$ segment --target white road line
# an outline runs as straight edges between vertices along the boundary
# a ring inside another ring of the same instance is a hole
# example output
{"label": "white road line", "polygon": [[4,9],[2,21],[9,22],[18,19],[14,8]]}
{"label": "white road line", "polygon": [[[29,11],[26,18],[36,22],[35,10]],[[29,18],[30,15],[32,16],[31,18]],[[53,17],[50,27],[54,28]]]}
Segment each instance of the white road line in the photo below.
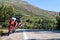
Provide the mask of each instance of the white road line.
{"label": "white road line", "polygon": [[24,40],[27,40],[28,39],[25,29],[23,30]]}

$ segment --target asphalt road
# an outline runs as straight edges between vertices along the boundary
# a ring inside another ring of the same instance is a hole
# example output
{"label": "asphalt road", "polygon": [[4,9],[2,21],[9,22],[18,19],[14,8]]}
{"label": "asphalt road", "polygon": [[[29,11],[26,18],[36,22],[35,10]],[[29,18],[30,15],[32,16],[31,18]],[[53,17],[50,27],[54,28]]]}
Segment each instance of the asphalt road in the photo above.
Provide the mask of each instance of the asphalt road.
{"label": "asphalt road", "polygon": [[1,37],[2,39],[3,40],[60,40],[60,30],[56,30],[52,31],[51,30],[49,31],[45,30],[41,30],[35,29],[37,30],[33,29],[35,30],[24,29],[20,30],[22,29],[18,29],[14,32],[16,33],[12,33],[8,36],[6,35]]}

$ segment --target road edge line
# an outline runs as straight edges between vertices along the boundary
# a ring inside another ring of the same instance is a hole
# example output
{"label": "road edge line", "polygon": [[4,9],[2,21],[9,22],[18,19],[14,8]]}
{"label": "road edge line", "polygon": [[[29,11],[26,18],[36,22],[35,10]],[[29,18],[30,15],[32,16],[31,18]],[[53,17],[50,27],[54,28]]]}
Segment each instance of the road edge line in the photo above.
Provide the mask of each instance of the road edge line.
{"label": "road edge line", "polygon": [[23,31],[24,39],[25,40],[27,40],[28,39],[25,28]]}

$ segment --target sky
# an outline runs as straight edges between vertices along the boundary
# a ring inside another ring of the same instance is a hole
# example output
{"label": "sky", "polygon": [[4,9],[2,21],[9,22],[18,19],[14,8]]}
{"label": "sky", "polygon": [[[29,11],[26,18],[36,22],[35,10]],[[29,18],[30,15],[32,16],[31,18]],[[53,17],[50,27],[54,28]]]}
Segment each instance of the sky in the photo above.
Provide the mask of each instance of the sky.
{"label": "sky", "polygon": [[26,1],[30,4],[31,4],[37,7],[41,8],[45,10],[54,11],[60,12],[60,0],[24,0]]}

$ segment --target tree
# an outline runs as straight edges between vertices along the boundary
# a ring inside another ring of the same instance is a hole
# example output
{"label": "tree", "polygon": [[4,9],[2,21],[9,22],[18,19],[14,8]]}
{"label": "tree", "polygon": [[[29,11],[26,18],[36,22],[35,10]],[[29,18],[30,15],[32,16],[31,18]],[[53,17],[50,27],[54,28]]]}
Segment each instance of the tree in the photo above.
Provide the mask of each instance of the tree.
{"label": "tree", "polygon": [[0,21],[4,21],[5,23],[5,20],[6,16],[5,18],[7,11],[7,7],[6,6],[2,4],[0,8],[0,14],[1,14],[0,16],[1,20]]}
{"label": "tree", "polygon": [[14,7],[10,6],[8,9],[7,15],[8,14],[10,18],[14,16],[15,16],[16,13]]}
{"label": "tree", "polygon": [[10,19],[10,17],[15,16],[16,13],[14,7],[12,6],[7,6],[3,4],[0,6],[0,22],[4,22],[8,19]]}
{"label": "tree", "polygon": [[57,29],[60,29],[60,17],[57,17]]}
{"label": "tree", "polygon": [[43,19],[41,20],[42,19],[38,20],[37,24],[34,25],[37,25],[37,28],[40,29],[52,30],[56,29],[56,24],[54,20],[48,19]]}
{"label": "tree", "polygon": [[59,11],[59,16],[56,17],[57,23],[57,29],[60,30],[60,13]]}

